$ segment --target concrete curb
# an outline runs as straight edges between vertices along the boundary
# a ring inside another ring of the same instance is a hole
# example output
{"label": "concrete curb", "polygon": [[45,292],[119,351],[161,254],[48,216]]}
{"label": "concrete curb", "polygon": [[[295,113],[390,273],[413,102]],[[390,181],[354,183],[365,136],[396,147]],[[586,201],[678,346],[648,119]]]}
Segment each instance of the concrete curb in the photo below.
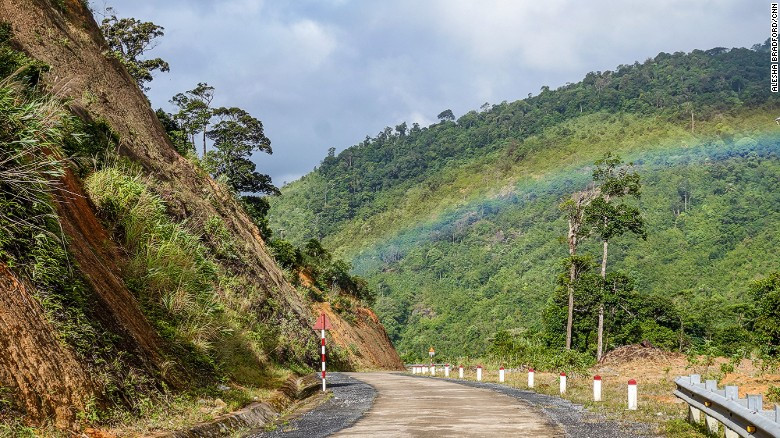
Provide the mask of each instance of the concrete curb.
{"label": "concrete curb", "polygon": [[160,438],[187,438],[210,437],[223,437],[238,429],[254,429],[261,428],[277,419],[281,411],[295,402],[305,399],[315,394],[320,387],[320,379],[315,374],[299,378],[289,378],[272,399],[266,402],[256,402],[236,411],[222,415],[211,421],[197,424],[187,429],[153,435]]}

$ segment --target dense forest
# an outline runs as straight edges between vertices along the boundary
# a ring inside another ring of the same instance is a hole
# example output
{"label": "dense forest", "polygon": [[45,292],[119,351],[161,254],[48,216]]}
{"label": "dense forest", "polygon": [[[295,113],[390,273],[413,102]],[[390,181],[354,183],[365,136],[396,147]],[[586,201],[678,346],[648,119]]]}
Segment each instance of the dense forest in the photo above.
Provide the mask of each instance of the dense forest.
{"label": "dense forest", "polygon": [[[644,62],[618,66],[614,71],[590,73],[581,81],[510,103],[487,104],[458,118],[448,109],[439,114],[439,122],[427,127],[401,123],[336,154],[333,148],[315,171],[282,188],[282,196],[271,199],[270,229],[299,244],[316,237],[335,253],[352,261],[353,269],[377,291],[377,311],[399,349],[410,360],[423,354],[434,339],[443,356],[482,355],[498,337],[538,338],[562,348],[566,316],[566,285],[559,280],[566,255],[566,221],[558,205],[589,184],[594,162],[610,151],[632,163],[642,182],[641,198],[633,202],[646,223],[646,240],[621,235],[610,244],[610,268],[627,278],[620,306],[605,316],[606,349],[646,339],[663,347],[684,350],[716,347],[723,354],[744,353],[765,342],[745,334],[755,329],[756,284],[780,268],[772,250],[780,243],[777,231],[780,221],[778,134],[773,123],[780,101],[768,89],[766,42],[751,49],[718,49],[659,55]],[[595,310],[585,287],[577,291],[573,346],[577,351],[595,353]],[[602,258],[598,240],[586,238],[579,253],[597,266]]]}

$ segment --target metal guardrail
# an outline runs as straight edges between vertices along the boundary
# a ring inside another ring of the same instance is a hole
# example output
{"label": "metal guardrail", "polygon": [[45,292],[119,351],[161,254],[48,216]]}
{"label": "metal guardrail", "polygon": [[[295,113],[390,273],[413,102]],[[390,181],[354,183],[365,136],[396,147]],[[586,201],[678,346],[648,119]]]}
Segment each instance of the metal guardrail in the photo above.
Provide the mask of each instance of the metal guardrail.
{"label": "metal guardrail", "polygon": [[689,406],[689,421],[699,423],[703,413],[706,426],[712,433],[718,433],[721,424],[725,429],[725,436],[729,438],[738,436],[759,438],[770,437],[780,438],[780,407],[776,406],[773,410],[763,410],[763,400],[762,395],[749,395],[745,398],[739,398],[737,386],[726,386],[722,389],[718,389],[716,380],[708,380],[702,384],[700,375],[694,375],[678,377],[675,381],[677,386],[674,395],[686,402]]}

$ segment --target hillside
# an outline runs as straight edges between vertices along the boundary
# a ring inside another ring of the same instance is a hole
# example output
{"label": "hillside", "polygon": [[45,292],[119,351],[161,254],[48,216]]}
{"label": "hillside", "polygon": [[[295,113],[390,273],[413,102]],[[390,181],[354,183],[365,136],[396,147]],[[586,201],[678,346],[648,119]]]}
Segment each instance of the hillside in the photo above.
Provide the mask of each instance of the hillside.
{"label": "hillside", "polygon": [[[659,297],[676,317],[662,330],[684,330],[685,345],[703,345],[707,339],[733,352],[744,332],[740,307],[750,282],[780,268],[772,250],[779,244],[780,200],[777,193],[780,131],[774,123],[780,102],[769,90],[769,77],[765,74],[766,44],[752,49],[714,49],[687,53],[661,54],[644,62],[620,66],[614,71],[589,73],[582,81],[553,90],[543,86],[539,94],[516,102],[495,104],[427,127],[399,125],[336,154],[329,154],[315,171],[282,189],[283,195],[273,201],[270,221],[272,230],[283,230],[290,241],[321,237],[325,246],[352,261],[354,270],[378,290],[377,312],[403,356],[418,358],[432,342],[445,357],[482,354],[498,331],[537,333],[545,323],[544,313],[552,302],[561,261],[567,254],[565,242],[566,223],[557,205],[588,183],[593,163],[609,151],[635,163],[644,185],[640,205],[648,226],[648,240],[621,238],[613,242],[610,257],[616,270],[629,273],[643,297]],[[631,341],[657,335],[658,325],[636,330]],[[588,242],[582,252],[599,255],[596,242]],[[716,320],[702,316],[713,311],[727,316]],[[674,348],[668,337],[651,340]],[[592,339],[584,339],[584,349],[593,348]]]}
{"label": "hillside", "polygon": [[[4,0],[0,2],[0,130],[0,296],[0,434],[23,424],[78,429],[87,426],[111,426],[150,415],[155,406],[172,402],[194,406],[197,397],[215,398],[218,383],[231,387],[221,395],[234,408],[281,387],[288,377],[308,373],[319,367],[319,338],[310,328],[329,296],[312,299],[307,287],[290,284],[291,274],[282,270],[268,252],[259,231],[228,188],[212,180],[198,164],[181,156],[175,150],[141,90],[119,62],[107,54],[107,45],[84,1]],[[356,313],[331,312],[335,327],[329,355],[334,369],[397,368],[402,365],[381,325],[366,304],[334,293],[330,296],[351,303]]]}

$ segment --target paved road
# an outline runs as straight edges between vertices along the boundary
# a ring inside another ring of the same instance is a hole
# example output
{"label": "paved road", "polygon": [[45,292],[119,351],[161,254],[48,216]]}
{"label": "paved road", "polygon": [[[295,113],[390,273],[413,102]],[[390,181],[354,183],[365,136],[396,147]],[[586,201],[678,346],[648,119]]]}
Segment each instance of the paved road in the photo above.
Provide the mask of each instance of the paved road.
{"label": "paved road", "polygon": [[339,437],[422,437],[473,436],[496,437],[505,436],[542,438],[564,436],[563,431],[538,410],[527,403],[507,395],[486,389],[469,387],[437,379],[421,379],[407,375],[387,373],[360,373],[351,375],[374,387],[378,393],[371,410],[353,425],[332,436]]}
{"label": "paved road", "polygon": [[415,376],[399,373],[331,373],[329,377],[332,396],[322,404],[272,431],[253,431],[248,435],[254,438],[317,438],[329,436],[344,437],[501,437],[540,437],[613,438],[653,436],[647,425],[635,423],[618,423],[605,420],[602,416],[585,411],[582,407],[560,398],[492,383]]}

